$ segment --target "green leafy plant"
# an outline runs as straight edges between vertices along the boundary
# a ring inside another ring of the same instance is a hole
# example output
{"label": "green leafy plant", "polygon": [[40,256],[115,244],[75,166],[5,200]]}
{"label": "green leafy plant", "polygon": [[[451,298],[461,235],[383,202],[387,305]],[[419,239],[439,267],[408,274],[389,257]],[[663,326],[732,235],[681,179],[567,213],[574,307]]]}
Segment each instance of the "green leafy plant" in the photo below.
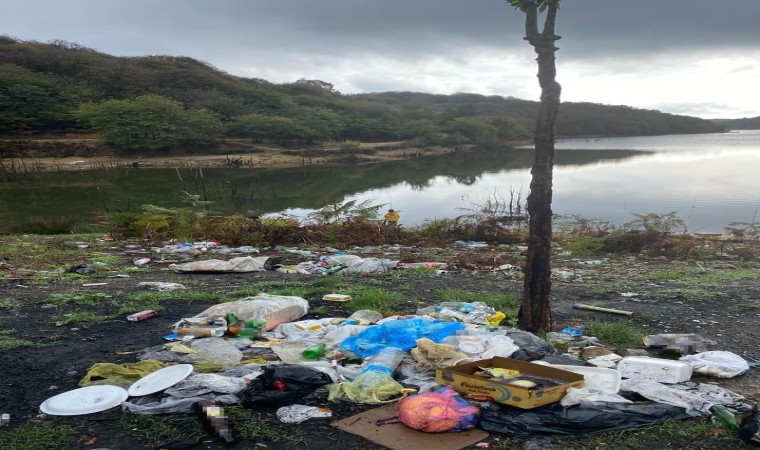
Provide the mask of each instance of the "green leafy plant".
{"label": "green leafy plant", "polygon": [[622,350],[640,345],[643,334],[630,320],[620,320],[612,321],[592,320],[588,325],[586,332],[587,335],[596,337],[603,343]]}

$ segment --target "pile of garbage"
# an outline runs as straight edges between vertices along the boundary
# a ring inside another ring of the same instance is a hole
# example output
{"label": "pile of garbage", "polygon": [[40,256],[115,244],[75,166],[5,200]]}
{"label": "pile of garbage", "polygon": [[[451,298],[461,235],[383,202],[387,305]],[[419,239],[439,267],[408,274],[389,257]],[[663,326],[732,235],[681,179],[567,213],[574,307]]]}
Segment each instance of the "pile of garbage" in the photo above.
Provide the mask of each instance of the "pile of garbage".
{"label": "pile of garbage", "polygon": [[[358,310],[350,316],[303,320],[310,306],[302,297],[262,294],[216,305],[190,316],[178,318],[164,344],[140,350],[135,364],[98,363],[79,381],[82,388],[47,399],[41,406],[42,413],[53,415],[89,414],[118,406],[127,414],[201,413],[219,438],[231,443],[234,427],[224,416],[224,405],[241,404],[247,407],[277,407],[276,415],[284,424],[331,417],[330,402],[350,402],[371,405],[396,404],[395,415],[377,421],[377,427],[396,422],[425,433],[455,432],[474,429],[522,438],[538,435],[557,438],[615,430],[707,415],[732,431],[738,430],[747,439],[758,439],[756,408],[737,394],[713,384],[692,380],[692,376],[730,378],[750,371],[750,363],[731,352],[706,350],[710,343],[696,335],[648,335],[643,342],[649,349],[681,352],[680,359],[615,354],[581,328],[566,328],[543,339],[531,333],[499,325],[505,316],[482,302],[446,302],[417,310],[413,315],[385,317],[376,311]],[[356,267],[354,257],[333,260],[348,270]],[[388,261],[372,261],[372,268],[387,267]],[[148,320],[151,314],[137,314],[133,321]],[[349,302],[351,297],[331,294]]]}

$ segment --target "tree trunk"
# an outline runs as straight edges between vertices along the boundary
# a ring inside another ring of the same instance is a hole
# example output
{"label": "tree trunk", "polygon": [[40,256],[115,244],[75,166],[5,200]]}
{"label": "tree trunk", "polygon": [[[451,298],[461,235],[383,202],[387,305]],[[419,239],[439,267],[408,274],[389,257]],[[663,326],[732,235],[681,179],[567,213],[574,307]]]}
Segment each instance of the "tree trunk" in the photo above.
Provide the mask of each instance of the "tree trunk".
{"label": "tree trunk", "polygon": [[518,319],[520,328],[532,332],[544,331],[549,325],[550,316],[551,265],[552,215],[551,207],[554,157],[555,125],[560,103],[561,86],[556,82],[555,49],[554,43],[559,37],[554,34],[554,25],[557,9],[557,3],[550,4],[547,11],[543,32],[539,33],[537,27],[538,8],[535,2],[522,2],[528,7],[522,10],[526,13],[526,40],[533,46],[537,56],[538,78],[541,89],[541,100],[534,133],[534,157],[531,173],[530,193],[527,200],[527,208],[529,216],[529,233],[523,296]]}

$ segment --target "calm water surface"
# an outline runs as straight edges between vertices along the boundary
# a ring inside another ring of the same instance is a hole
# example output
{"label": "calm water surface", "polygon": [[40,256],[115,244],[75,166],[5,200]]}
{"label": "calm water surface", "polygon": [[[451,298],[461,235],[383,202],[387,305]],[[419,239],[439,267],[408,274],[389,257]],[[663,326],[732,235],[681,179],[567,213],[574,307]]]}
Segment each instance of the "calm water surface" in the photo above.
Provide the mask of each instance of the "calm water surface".
{"label": "calm water surface", "polygon": [[[690,231],[719,232],[731,222],[754,222],[760,220],[760,129],[727,133],[713,134],[559,140],[556,145],[558,161],[569,151],[596,152],[637,151],[642,153],[615,159],[603,159],[583,164],[559,164],[555,167],[553,212],[562,215],[579,215],[589,219],[605,220],[619,225],[635,218],[634,214],[677,212],[678,216],[686,222]],[[372,199],[391,204],[402,212],[402,223],[417,224],[428,218],[447,218],[463,213],[462,208],[472,208],[473,203],[483,203],[495,192],[508,198],[510,187],[527,194],[530,180],[529,169],[503,167],[485,171],[473,184],[463,184],[444,176],[435,177],[423,190],[401,183],[385,189],[362,192],[352,197],[361,200]]]}
{"label": "calm water surface", "polygon": [[[495,196],[508,199],[510,190],[521,192],[524,200],[528,193],[532,149],[504,149],[476,154],[458,154],[381,164],[340,167],[312,166],[282,169],[206,169],[202,170],[128,169],[105,172],[53,173],[5,179],[0,186],[0,230],[40,217],[72,216],[84,223],[92,223],[103,212],[136,211],[143,203],[171,207],[185,205],[186,193],[211,201],[212,209],[224,212],[286,213],[303,217],[323,205],[354,200],[385,204],[401,211],[403,225],[416,226],[427,219],[456,217]],[[718,134],[561,140],[557,144],[553,209],[555,214],[574,215],[621,224],[634,218],[633,214],[677,212],[693,231],[720,231],[731,222],[752,222],[760,220],[760,130]]]}

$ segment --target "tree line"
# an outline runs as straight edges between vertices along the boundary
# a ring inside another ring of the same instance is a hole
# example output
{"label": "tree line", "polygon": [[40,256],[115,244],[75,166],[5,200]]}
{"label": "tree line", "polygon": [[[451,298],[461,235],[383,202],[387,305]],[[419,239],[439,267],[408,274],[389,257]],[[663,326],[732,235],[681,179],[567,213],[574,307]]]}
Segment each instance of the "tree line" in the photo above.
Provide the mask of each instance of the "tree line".
{"label": "tree line", "polygon": [[[289,83],[272,83],[261,79],[233,76],[206,63],[186,57],[166,56],[116,57],[66,41],[36,42],[0,35],[0,136],[12,136],[59,133],[93,133],[117,150],[128,153],[171,148],[189,150],[215,148],[223,138],[239,138],[300,148],[345,140],[366,142],[409,141],[418,146],[438,145],[455,147],[462,145],[497,146],[513,140],[531,138],[538,102],[513,98],[463,93],[440,95],[411,92],[392,92],[346,95],[339,92],[327,81],[302,79]],[[614,136],[717,132],[724,131],[727,125],[696,118],[622,106],[564,102],[555,128],[558,136]]]}

